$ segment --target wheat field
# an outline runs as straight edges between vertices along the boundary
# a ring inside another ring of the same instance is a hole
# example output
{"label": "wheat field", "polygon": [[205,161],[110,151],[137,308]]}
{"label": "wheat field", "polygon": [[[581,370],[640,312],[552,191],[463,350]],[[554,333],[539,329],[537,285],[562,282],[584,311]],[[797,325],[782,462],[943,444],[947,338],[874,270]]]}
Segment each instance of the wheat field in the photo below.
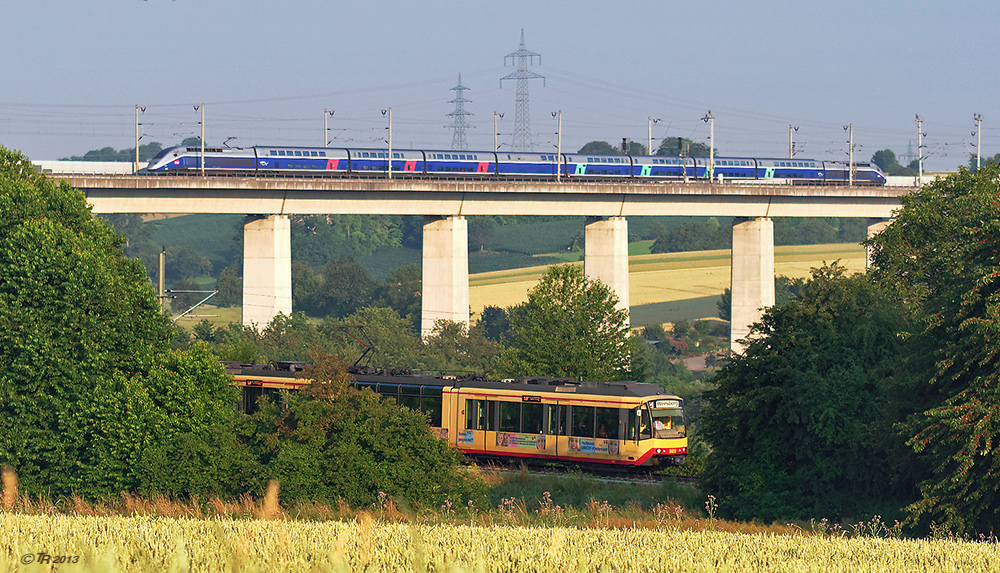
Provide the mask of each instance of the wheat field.
{"label": "wheat field", "polygon": [[[621,529],[535,528],[514,526],[422,525],[381,522],[365,514],[353,522],[172,518],[145,516],[117,517],[0,514],[0,571],[368,571],[555,571],[820,572],[995,572],[1000,564],[1000,549],[996,544],[949,540],[899,540],[882,538],[729,533],[718,531],[682,531],[666,527],[658,529]],[[52,564],[60,559],[69,563]]]}

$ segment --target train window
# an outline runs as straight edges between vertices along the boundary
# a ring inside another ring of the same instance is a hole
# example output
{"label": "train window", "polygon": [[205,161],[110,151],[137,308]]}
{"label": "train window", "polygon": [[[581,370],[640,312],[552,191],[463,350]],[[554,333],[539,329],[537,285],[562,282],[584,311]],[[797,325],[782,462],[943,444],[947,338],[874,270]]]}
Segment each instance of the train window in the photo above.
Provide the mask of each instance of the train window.
{"label": "train window", "polygon": [[686,435],[683,411],[678,400],[658,400],[651,403],[652,409],[652,415],[654,434],[654,438],[666,438],[683,437]]}
{"label": "train window", "polygon": [[567,407],[563,405],[544,405],[547,418],[547,429],[546,433],[550,435],[565,435],[565,424]]}
{"label": "train window", "polygon": [[520,402],[513,402],[503,401],[499,403],[499,431],[506,432],[520,432]]}
{"label": "train window", "polygon": [[496,401],[490,400],[486,402],[486,430],[491,431],[497,431],[497,426],[498,402]]}
{"label": "train window", "polygon": [[376,388],[376,382],[356,382],[355,387],[358,391],[366,388],[371,390],[371,391],[375,392]]}
{"label": "train window", "polygon": [[421,410],[428,414],[430,426],[441,427],[442,425],[442,398],[440,395],[432,396],[425,395],[422,397]]}
{"label": "train window", "polygon": [[404,406],[416,411],[420,411],[420,387],[415,385],[400,385],[399,390],[399,405]]}
{"label": "train window", "polygon": [[642,407],[640,424],[639,429],[639,440],[652,438],[652,425],[648,408]]}
{"label": "train window", "polygon": [[570,435],[572,436],[593,438],[595,435],[595,407],[573,406],[571,408],[572,423]]}
{"label": "train window", "polygon": [[521,432],[527,433],[538,434],[542,434],[543,412],[542,403],[522,403],[522,423]]}
{"label": "train window", "polygon": [[393,403],[399,404],[397,397],[399,385],[395,384],[380,383],[377,387],[376,392],[387,398]]}
{"label": "train window", "polygon": [[609,408],[597,407],[596,412],[597,432],[595,437],[610,439],[619,439],[619,412],[617,408]]}
{"label": "train window", "polygon": [[466,429],[483,430],[487,430],[487,402],[483,400],[466,400]]}

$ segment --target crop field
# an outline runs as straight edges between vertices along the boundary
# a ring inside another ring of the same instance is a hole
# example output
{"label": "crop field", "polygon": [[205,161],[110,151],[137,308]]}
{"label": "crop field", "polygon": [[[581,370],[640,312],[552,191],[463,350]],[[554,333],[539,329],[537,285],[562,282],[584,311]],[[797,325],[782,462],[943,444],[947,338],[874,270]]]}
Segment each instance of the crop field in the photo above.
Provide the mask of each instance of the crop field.
{"label": "crop field", "polygon": [[[636,255],[630,257],[630,300],[633,314],[662,315],[669,319],[670,309],[678,305],[671,305],[645,312],[638,307],[720,296],[730,284],[730,250]],[[536,284],[548,267],[539,266],[470,275],[470,304],[476,316],[487,305],[507,307],[526,301],[528,291]],[[808,277],[811,269],[837,260],[851,272],[863,272],[865,265],[865,251],[858,244],[825,244],[827,245],[781,246],[775,248],[775,274],[796,278]],[[692,307],[701,312],[708,308],[713,311],[715,306],[697,303]],[[701,316],[683,316],[683,318],[710,318],[714,313]]]}
{"label": "crop field", "polygon": [[903,540],[872,537],[754,534],[655,528],[588,528],[410,524],[377,520],[366,514],[353,521],[276,521],[190,518],[27,515],[0,513],[0,571],[405,571],[622,571],[857,572],[988,572],[1000,568],[1000,548],[997,544],[950,540]]}

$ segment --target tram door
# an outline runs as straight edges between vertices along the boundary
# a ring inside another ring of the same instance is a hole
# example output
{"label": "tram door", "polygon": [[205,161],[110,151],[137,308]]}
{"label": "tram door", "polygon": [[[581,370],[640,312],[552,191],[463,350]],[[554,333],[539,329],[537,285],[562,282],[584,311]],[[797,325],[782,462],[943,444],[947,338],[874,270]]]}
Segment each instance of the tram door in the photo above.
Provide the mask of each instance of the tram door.
{"label": "tram door", "polygon": [[566,456],[568,452],[568,440],[565,438],[566,434],[568,409],[566,405],[557,402],[553,404],[545,404],[544,419],[545,434],[547,435],[547,440],[552,440],[552,445],[546,447],[546,453],[560,457]]}
{"label": "tram door", "polygon": [[489,422],[495,408],[488,407],[497,403],[495,402],[472,398],[467,395],[459,394],[459,421],[464,422],[463,427],[457,432],[457,445],[460,450],[468,452],[485,453],[486,437],[486,431],[494,429]]}

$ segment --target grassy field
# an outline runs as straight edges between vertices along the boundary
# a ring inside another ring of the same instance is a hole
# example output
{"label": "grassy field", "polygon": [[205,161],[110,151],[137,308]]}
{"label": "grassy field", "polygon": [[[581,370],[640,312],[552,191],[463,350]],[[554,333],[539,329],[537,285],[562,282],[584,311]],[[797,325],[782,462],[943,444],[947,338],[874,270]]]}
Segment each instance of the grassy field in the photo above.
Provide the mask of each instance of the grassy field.
{"label": "grassy field", "polygon": [[[714,301],[730,284],[730,250],[661,254],[638,254],[630,256],[629,268],[631,309],[634,324],[651,324],[683,319],[691,320],[716,316]],[[528,293],[549,267],[538,266],[512,270],[475,274],[470,276],[470,304],[475,316],[487,305],[506,307],[525,301]],[[808,277],[811,268],[820,266],[825,262],[839,261],[852,272],[864,271],[865,257],[864,249],[858,244],[826,244],[828,245],[780,246],[775,248],[775,273],[793,278]],[[638,242],[630,252],[648,252],[648,246]]]}

